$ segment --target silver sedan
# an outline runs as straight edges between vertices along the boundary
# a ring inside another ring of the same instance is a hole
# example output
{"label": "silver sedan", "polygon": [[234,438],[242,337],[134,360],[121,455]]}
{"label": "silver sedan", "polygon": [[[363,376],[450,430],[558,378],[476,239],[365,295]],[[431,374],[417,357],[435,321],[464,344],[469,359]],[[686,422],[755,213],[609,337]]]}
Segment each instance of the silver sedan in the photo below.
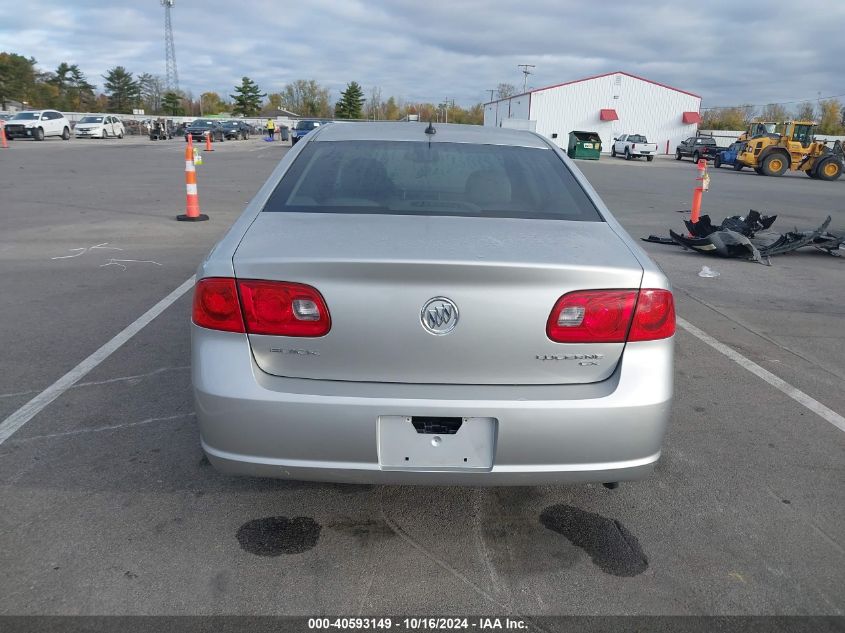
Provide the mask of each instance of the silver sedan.
{"label": "silver sedan", "polygon": [[658,458],[673,396],[674,303],[667,278],[624,231],[574,164],[546,138],[529,132],[473,126],[402,123],[332,123],[315,130],[288,152],[263,188],[199,268],[192,317],[192,378],[203,449],[214,467],[233,474],[358,483],[515,485],[632,480],[648,476]]}

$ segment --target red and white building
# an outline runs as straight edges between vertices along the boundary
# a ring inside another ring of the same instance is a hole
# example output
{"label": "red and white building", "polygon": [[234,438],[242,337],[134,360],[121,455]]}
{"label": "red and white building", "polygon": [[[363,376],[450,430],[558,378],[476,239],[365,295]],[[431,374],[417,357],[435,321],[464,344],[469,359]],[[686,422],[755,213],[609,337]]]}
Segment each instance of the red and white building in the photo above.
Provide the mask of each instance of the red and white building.
{"label": "red and white building", "polygon": [[609,153],[614,138],[622,134],[643,134],[652,142],[657,144],[660,153],[673,153],[676,145],[681,141],[695,135],[700,119],[701,97],[696,94],[624,72],[617,71],[537,89],[518,95],[485,104],[484,125],[532,129],[548,138],[566,150],[570,131],[588,131],[598,133],[602,140],[602,151]]}

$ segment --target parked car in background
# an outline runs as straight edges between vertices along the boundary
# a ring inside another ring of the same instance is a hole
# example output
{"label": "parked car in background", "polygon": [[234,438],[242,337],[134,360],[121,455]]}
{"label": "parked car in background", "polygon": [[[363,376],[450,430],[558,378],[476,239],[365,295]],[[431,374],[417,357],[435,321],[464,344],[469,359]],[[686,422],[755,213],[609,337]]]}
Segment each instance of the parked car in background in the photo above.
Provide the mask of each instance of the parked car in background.
{"label": "parked car in background", "polygon": [[689,138],[682,142],[677,146],[675,156],[676,160],[680,160],[687,156],[692,157],[693,161],[697,163],[699,159],[712,160],[720,150],[714,138],[709,136],[697,136]]}
{"label": "parked car in background", "polygon": [[298,120],[294,125],[291,135],[291,140],[292,144],[295,144],[309,133],[323,124],[323,122],[318,120]]}
{"label": "parked car in background", "polygon": [[7,121],[12,118],[13,115],[8,113],[0,113],[0,121]]}
{"label": "parked car in background", "polygon": [[185,140],[187,143],[189,135],[192,136],[194,141],[205,141],[206,137],[210,137],[212,142],[218,141],[222,143],[225,139],[225,135],[220,121],[208,119],[196,119],[187,125],[185,129]]}
{"label": "parked car in background", "polygon": [[646,157],[647,161],[651,162],[657,152],[657,145],[653,143],[648,143],[647,139],[644,135],[636,134],[624,134],[615,139],[611,149],[611,156],[623,155],[627,161],[633,158]]}
{"label": "parked car in background", "polygon": [[92,115],[83,117],[74,128],[74,133],[77,138],[99,138],[103,139],[111,137],[123,138],[125,134],[125,129],[123,124],[116,116],[110,115]]}
{"label": "parked car in background", "polygon": [[247,140],[250,135],[250,126],[245,122],[241,120],[229,120],[221,123],[224,135],[227,140],[239,140],[237,139]]}
{"label": "parked car in background", "polygon": [[62,113],[54,110],[34,110],[32,111],[24,111],[16,113],[5,125],[5,132],[8,139],[23,138],[30,138],[40,141],[50,136],[60,137],[64,140],[69,140],[71,136],[71,124]]}
{"label": "parked car in background", "polygon": [[648,476],[658,459],[672,404],[675,313],[669,280],[614,218],[573,162],[551,141],[528,131],[467,125],[436,125],[435,143],[428,123],[332,123],[310,131],[291,161],[286,156],[272,178],[198,268],[192,311],[192,381],[202,448],[215,468],[234,474],[356,483],[450,485],[531,485],[588,482],[612,483]]}
{"label": "parked car in background", "polygon": [[741,153],[745,142],[734,142],[726,149],[721,150],[717,152],[713,159],[713,164],[714,168],[719,168],[723,165],[732,166],[734,170],[739,171],[743,169],[744,165],[738,161],[738,155]]}

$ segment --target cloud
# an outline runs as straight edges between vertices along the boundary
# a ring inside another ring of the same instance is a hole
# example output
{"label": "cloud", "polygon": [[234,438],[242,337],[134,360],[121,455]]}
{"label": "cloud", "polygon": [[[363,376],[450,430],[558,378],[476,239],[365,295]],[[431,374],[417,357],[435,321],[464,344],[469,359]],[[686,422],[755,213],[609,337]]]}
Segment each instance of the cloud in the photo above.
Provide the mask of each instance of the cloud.
{"label": "cloud", "polygon": [[[839,31],[845,22],[845,4],[839,0],[817,0],[798,12],[794,3],[723,0],[695,3],[661,0],[586,2],[582,0],[537,0],[525,2],[454,0],[425,3],[414,0],[315,0],[287,5],[273,0],[247,0],[239,4],[220,0],[178,0],[172,12],[180,85],[196,95],[209,89],[227,96],[243,75],[255,79],[264,92],[279,92],[288,81],[313,78],[331,89],[334,97],[352,80],[411,102],[453,100],[466,105],[485,100],[500,81],[523,86],[517,63],[536,64],[528,85],[538,87],[621,69],[703,95],[705,106],[789,101],[845,92],[841,74],[845,43]],[[94,84],[102,85],[102,75],[113,65],[122,65],[135,73],[164,74],[163,10],[155,0],[110,5],[99,0],[27,0],[25,10],[5,11],[0,26],[0,49],[35,57],[43,69],[53,69],[61,62],[78,63]]]}

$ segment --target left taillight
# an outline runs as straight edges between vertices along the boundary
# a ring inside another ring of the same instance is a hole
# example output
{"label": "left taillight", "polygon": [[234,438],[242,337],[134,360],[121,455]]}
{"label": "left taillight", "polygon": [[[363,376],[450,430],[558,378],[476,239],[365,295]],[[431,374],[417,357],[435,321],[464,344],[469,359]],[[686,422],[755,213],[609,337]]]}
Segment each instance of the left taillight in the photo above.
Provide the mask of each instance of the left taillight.
{"label": "left taillight", "polygon": [[253,334],[299,337],[318,337],[327,334],[331,328],[331,318],[325,302],[321,294],[311,286],[299,283],[257,280],[238,280],[238,284],[247,332]]}
{"label": "left taillight", "polygon": [[244,333],[245,328],[238,299],[238,293],[235,280],[230,278],[208,278],[198,281],[195,287],[192,314],[192,320],[196,325],[209,329]]}
{"label": "left taillight", "polygon": [[253,334],[299,337],[316,337],[326,335],[331,327],[330,313],[322,296],[313,286],[290,282],[255,280],[237,280],[229,278],[207,278],[199,281],[195,287],[192,317],[195,324],[208,329]]}

